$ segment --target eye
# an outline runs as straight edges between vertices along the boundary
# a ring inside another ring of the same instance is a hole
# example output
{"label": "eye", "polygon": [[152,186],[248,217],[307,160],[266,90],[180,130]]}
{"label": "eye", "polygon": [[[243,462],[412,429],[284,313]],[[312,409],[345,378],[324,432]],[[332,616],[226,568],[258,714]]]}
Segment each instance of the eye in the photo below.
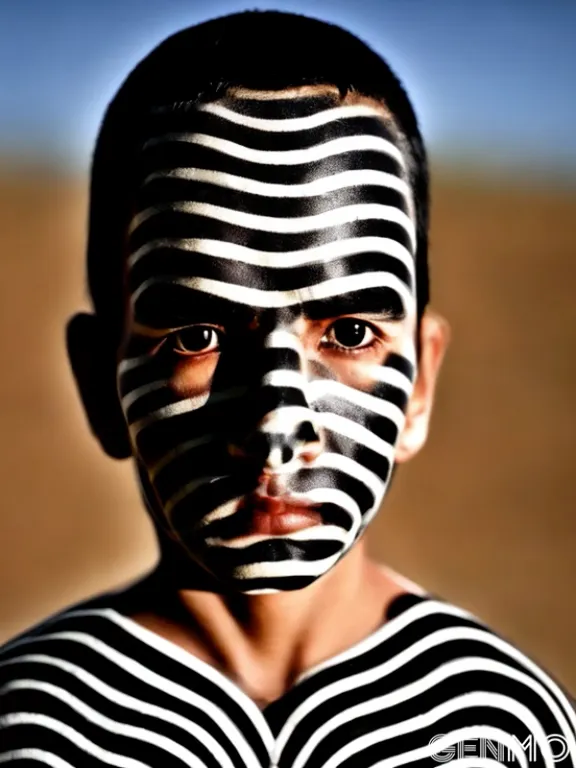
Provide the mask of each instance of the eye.
{"label": "eye", "polygon": [[184,329],[174,334],[174,351],[182,355],[199,355],[215,351],[219,348],[220,340],[220,332],[211,326],[206,326],[198,325]]}
{"label": "eye", "polygon": [[343,318],[332,324],[323,338],[322,341],[333,347],[348,349],[357,349],[371,346],[376,339],[376,335],[370,325],[363,321],[352,318]]}

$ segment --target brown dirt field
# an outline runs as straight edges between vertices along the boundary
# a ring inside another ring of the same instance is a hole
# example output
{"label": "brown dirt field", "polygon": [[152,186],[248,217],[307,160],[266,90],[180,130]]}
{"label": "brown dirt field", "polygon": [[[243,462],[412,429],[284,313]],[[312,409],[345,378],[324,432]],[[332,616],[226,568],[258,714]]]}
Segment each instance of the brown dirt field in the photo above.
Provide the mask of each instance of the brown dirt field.
{"label": "brown dirt field", "polygon": [[[576,693],[576,613],[573,595],[576,590],[576,490],[574,477],[576,390],[576,195],[535,184],[527,188],[444,179],[434,183],[432,250],[433,305],[451,321],[453,338],[440,387],[431,437],[422,455],[399,471],[384,510],[372,525],[370,544],[379,558],[428,589],[468,609],[523,649]],[[86,182],[42,174],[0,174],[0,229],[2,240],[0,267],[0,486],[3,492],[0,519],[0,641],[65,605],[135,577],[154,562],[155,550],[151,529],[141,509],[128,463],[106,459],[88,432],[66,363],[63,327],[66,318],[84,304],[83,259]]]}

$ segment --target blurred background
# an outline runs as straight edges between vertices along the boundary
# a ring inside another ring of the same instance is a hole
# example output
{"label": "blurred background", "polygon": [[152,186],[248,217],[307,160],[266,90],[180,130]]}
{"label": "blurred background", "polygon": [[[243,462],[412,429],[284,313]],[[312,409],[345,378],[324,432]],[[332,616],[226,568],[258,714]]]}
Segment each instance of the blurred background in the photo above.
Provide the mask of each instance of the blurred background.
{"label": "blurred background", "polygon": [[[429,590],[473,612],[529,654],[576,694],[576,556],[575,474],[576,378],[576,95],[576,4],[564,0],[489,0],[467,3],[445,0],[315,0],[314,15],[346,26],[383,54],[400,75],[414,101],[431,154],[433,172],[431,269],[433,306],[451,321],[452,342],[440,385],[430,441],[421,456],[399,470],[390,494],[368,537],[376,557]],[[0,4],[0,261],[0,642],[66,605],[135,578],[153,565],[157,553],[151,527],[140,505],[130,464],[107,459],[89,434],[66,361],[63,324],[72,313],[87,306],[84,285],[84,247],[90,153],[105,106],[135,62],[172,31],[245,6],[240,0],[81,0],[20,0]],[[309,3],[275,1],[273,8],[309,12]]]}

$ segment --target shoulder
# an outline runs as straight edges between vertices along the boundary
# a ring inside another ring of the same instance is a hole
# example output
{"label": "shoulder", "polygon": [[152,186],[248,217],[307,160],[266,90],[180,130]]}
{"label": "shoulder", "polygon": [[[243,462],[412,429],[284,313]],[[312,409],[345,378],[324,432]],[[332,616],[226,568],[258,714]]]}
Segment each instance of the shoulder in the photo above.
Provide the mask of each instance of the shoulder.
{"label": "shoulder", "polygon": [[475,749],[486,749],[491,740],[520,757],[521,752],[528,759],[531,753],[536,762],[545,765],[576,765],[576,716],[574,702],[564,688],[543,668],[514,645],[469,612],[435,597],[411,596],[395,619],[399,633],[404,635],[402,646],[408,675],[421,690],[420,700],[429,718],[432,714],[432,738],[437,739],[440,753],[444,747],[454,749],[454,734],[459,734],[457,740],[463,753],[473,757]]}
{"label": "shoulder", "polygon": [[52,755],[52,749],[38,737],[38,731],[49,741],[57,733],[70,727],[70,715],[66,711],[72,702],[78,709],[77,702],[86,698],[79,691],[83,678],[91,674],[90,646],[99,641],[100,632],[94,612],[91,601],[86,601],[52,616],[12,639],[0,648],[0,740],[8,753],[0,751],[0,761],[25,757],[22,749],[32,748],[31,758],[41,745],[43,755]]}
{"label": "shoulder", "polygon": [[136,586],[131,585],[127,588],[109,592],[75,604],[56,613],[13,638],[0,648],[0,711],[6,711],[8,700],[41,698],[40,692],[54,691],[54,685],[69,689],[80,679],[106,679],[109,675],[112,661],[117,667],[125,656],[127,660],[138,655],[138,644],[131,642],[131,636],[123,628],[122,614],[130,603],[130,596]]}
{"label": "shoulder", "polygon": [[85,656],[87,649],[99,642],[105,642],[110,634],[110,619],[113,614],[114,600],[109,596],[101,596],[68,607],[52,615],[13,638],[0,647],[0,681],[3,695],[12,686],[11,682],[25,670],[30,677],[42,678],[47,676],[47,666],[54,667],[62,664],[65,659],[80,659]]}
{"label": "shoulder", "polygon": [[75,605],[55,615],[9,642],[0,651],[0,763],[25,759],[63,768],[92,765],[200,765],[194,756],[206,757],[206,765],[212,765],[206,740],[218,747],[208,712],[220,712],[218,704],[228,705],[214,685],[200,677],[194,664],[185,664],[184,654],[167,654],[160,639],[157,643],[126,616],[136,604],[128,590]]}
{"label": "shoulder", "polygon": [[22,751],[31,750],[41,762],[53,755],[66,757],[66,765],[85,765],[86,754],[80,748],[86,738],[95,743],[99,740],[99,729],[113,734],[118,707],[131,697],[121,691],[139,695],[138,681],[146,663],[144,646],[123,629],[123,617],[117,611],[118,599],[123,599],[127,590],[103,595],[71,606],[57,613],[14,638],[0,648],[0,741],[5,751],[0,750],[0,762],[27,756]]}

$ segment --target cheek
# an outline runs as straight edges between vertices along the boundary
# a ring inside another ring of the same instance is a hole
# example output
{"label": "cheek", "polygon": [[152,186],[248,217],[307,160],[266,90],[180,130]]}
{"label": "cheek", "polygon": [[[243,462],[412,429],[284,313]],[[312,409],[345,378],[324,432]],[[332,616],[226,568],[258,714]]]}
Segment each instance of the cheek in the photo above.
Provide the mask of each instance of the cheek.
{"label": "cheek", "polygon": [[[392,402],[399,404],[410,396],[413,388],[412,382],[406,374],[413,368],[411,363],[412,355],[404,356],[390,350],[383,361],[381,356],[379,360],[345,361],[339,360],[330,366],[329,375],[317,377],[322,378],[336,380],[345,387],[367,394],[381,400],[386,400],[391,398]],[[407,397],[399,399],[392,391],[388,390],[387,385],[394,387],[400,387]],[[399,361],[406,364],[398,365]]]}
{"label": "cheek", "polygon": [[310,356],[310,372],[313,378],[336,380],[347,387],[379,396],[380,384],[386,380],[386,372],[389,359],[404,358],[407,362],[407,368],[413,366],[416,354],[416,348],[413,333],[412,323],[406,320],[402,327],[387,331],[387,337],[377,341],[373,347],[345,353],[328,349]]}
{"label": "cheek", "polygon": [[197,357],[183,357],[181,361],[178,361],[169,380],[169,387],[177,398],[194,398],[210,391],[219,356],[216,352]]}
{"label": "cheek", "polygon": [[[410,361],[398,354],[389,354],[383,365],[348,366],[341,379],[326,384],[326,391],[312,403],[312,408],[319,413],[319,421],[326,431],[326,444],[328,452],[340,454],[371,473],[375,496],[384,491],[394,459],[395,447],[404,426],[406,409],[413,387],[412,381],[413,371]],[[324,384],[319,380],[315,388],[318,393],[324,390]]]}
{"label": "cheek", "polygon": [[365,392],[372,393],[379,379],[377,373],[381,368],[381,363],[376,362],[370,363],[345,360],[339,360],[332,364],[331,369],[336,379],[347,387]]}

